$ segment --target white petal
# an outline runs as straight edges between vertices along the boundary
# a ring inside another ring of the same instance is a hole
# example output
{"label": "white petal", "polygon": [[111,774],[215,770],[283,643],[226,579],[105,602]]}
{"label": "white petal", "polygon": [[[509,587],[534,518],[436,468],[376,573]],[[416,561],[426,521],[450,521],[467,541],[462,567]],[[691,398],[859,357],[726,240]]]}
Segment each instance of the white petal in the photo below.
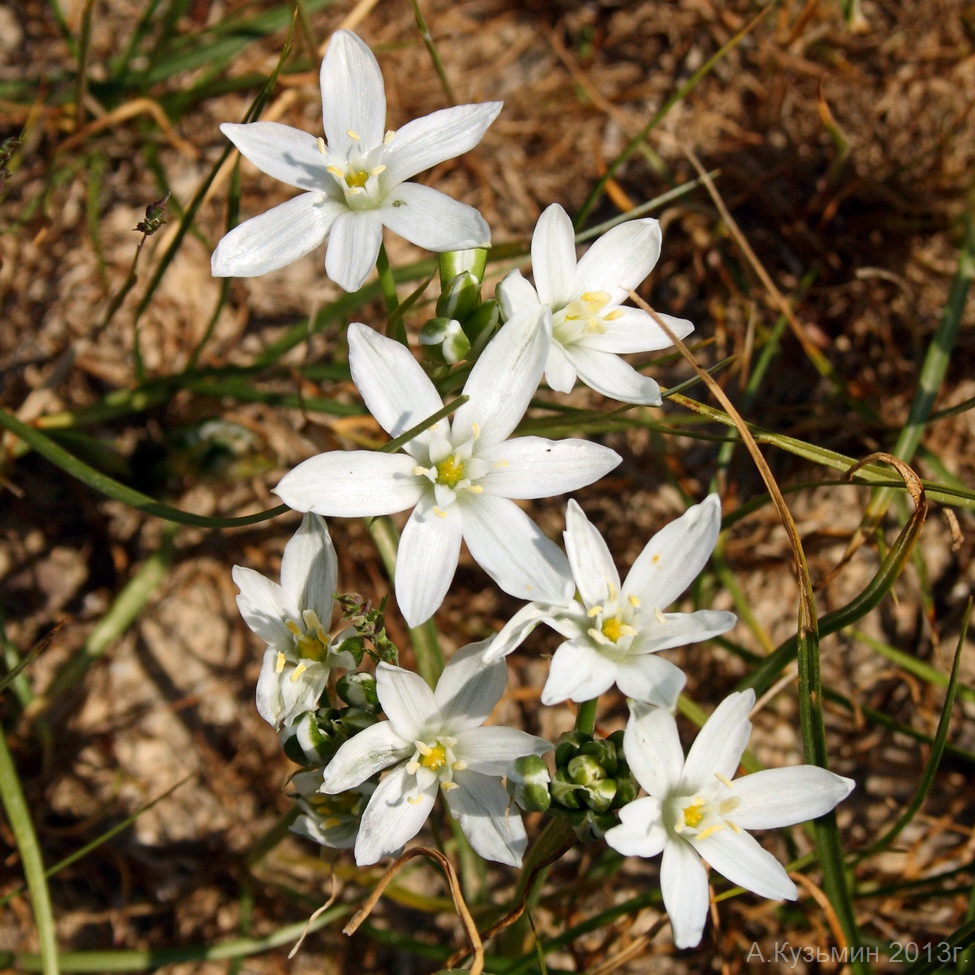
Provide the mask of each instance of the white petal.
{"label": "white petal", "polygon": [[395,132],[383,158],[388,170],[382,175],[392,183],[399,183],[446,160],[461,155],[477,145],[502,108],[502,102],[474,103],[443,109],[407,123]]}
{"label": "white petal", "polygon": [[521,420],[528,405],[538,386],[549,344],[545,320],[551,316],[546,308],[541,306],[514,315],[492,339],[473,367],[463,390],[470,399],[457,410],[452,426],[455,436],[462,435],[477,425],[479,429],[478,456],[482,455],[485,448],[506,439]]}
{"label": "white petal", "polygon": [[444,792],[449,807],[475,851],[486,859],[519,867],[527,844],[527,838],[521,818],[515,809],[510,809],[506,791],[498,778],[488,777],[469,770],[455,773],[454,782],[458,787]]}
{"label": "white petal", "polygon": [[[577,342],[580,347],[615,353],[631,353],[657,351],[671,347],[672,343],[670,338],[649,314],[641,309],[621,306],[613,311],[614,317],[603,333],[592,332],[581,336]],[[683,339],[695,329],[690,321],[665,315],[659,315],[679,338]]]}
{"label": "white petal", "polygon": [[256,708],[261,717],[274,728],[279,728],[284,720],[285,707],[282,693],[280,676],[276,671],[278,652],[268,647],[264,654],[256,688]]}
{"label": "white petal", "polygon": [[575,369],[572,363],[567,357],[563,348],[557,341],[553,341],[550,345],[544,372],[544,377],[546,382],[552,390],[568,394],[573,390],[577,376]]}
{"label": "white petal", "polygon": [[543,755],[554,747],[545,740],[515,728],[492,726],[472,728],[457,733],[456,752],[472,771],[486,775],[500,776],[508,774],[515,759],[529,755]]}
{"label": "white petal", "polygon": [[482,641],[460,649],[450,658],[439,679],[434,695],[444,721],[444,726],[453,735],[465,729],[478,727],[487,719],[504,692],[507,680],[506,664],[501,660],[491,663],[484,662],[484,651],[488,641]]}
{"label": "white petal", "polygon": [[571,221],[564,209],[557,204],[552,204],[541,214],[533,233],[531,248],[532,256],[532,271],[539,298],[554,310],[559,310],[582,293],[578,280],[574,233]]}
{"label": "white petal", "polygon": [[413,752],[413,743],[404,741],[394,730],[390,722],[386,721],[371,725],[343,743],[324,770],[321,791],[328,794],[339,794],[353,788],[384,768],[410,757]]}
{"label": "white petal", "polygon": [[702,727],[689,751],[685,762],[682,784],[687,786],[690,792],[695,792],[714,782],[715,773],[729,779],[734,778],[742,755],[747,746],[751,731],[751,724],[747,717],[755,703],[755,694],[752,689],[741,692],[733,692],[721,702]]}
{"label": "white petal", "polygon": [[574,499],[569,499],[566,512],[566,529],[563,535],[567,554],[578,593],[587,608],[604,603],[611,592],[617,595],[620,591],[620,579],[608,547],[598,530],[591,523]]}
{"label": "white petal", "polygon": [[345,211],[343,206],[332,201],[319,192],[309,192],[287,201],[258,216],[251,218],[231,231],[218,243],[211,260],[211,273],[218,277],[247,277],[260,275],[284,267],[318,247],[327,237],[336,218]]}
{"label": "white petal", "polygon": [[663,402],[658,384],[651,378],[644,376],[617,355],[576,346],[572,346],[564,349],[565,356],[571,363],[580,378],[586,385],[605,396],[623,402],[657,407]]}
{"label": "white petal", "polygon": [[421,792],[406,791],[415,788],[415,776],[408,774],[402,765],[393,770],[381,781],[362,816],[354,853],[357,864],[361,866],[374,863],[383,857],[399,851],[422,827],[432,808],[436,797],[437,779]]}
{"label": "white petal", "polygon": [[760,829],[786,826],[814,819],[830,811],[849,794],[855,784],[852,780],[815,766],[803,766],[767,769],[734,780],[734,793],[741,801],[731,818],[744,829]]}
{"label": "white petal", "polygon": [[[317,709],[319,700],[326,686],[329,674],[329,668],[319,663],[310,663],[300,670],[289,664],[281,674],[275,674],[279,687],[280,712],[279,721],[287,726],[292,725],[301,715]],[[270,720],[261,710],[261,689],[259,685],[258,692],[258,710],[266,720]]]}
{"label": "white petal", "polygon": [[610,688],[615,682],[617,670],[616,664],[596,651],[587,643],[568,641],[559,647],[552,658],[549,675],[541,695],[542,704],[550,706],[569,699],[578,702],[588,701],[599,696]]}
{"label": "white petal", "polygon": [[245,124],[225,123],[220,126],[221,131],[251,163],[263,172],[284,183],[305,190],[321,191],[334,180],[327,170],[325,157],[319,152],[316,138],[308,133],[280,123],[259,121]]}
{"label": "white petal", "polygon": [[645,607],[662,609],[673,603],[698,575],[706,563],[717,541],[721,523],[721,506],[717,495],[712,494],[699,504],[691,507],[679,518],[671,522],[653,536],[633,565],[624,584],[625,591],[635,594]]}
{"label": "white petal", "polygon": [[[407,347],[360,323],[352,323],[348,330],[348,336],[352,377],[369,410],[379,423],[394,439],[443,408],[443,402],[435,387]],[[450,428],[445,418],[428,430],[445,433]]]}
{"label": "white petal", "polygon": [[350,211],[344,207],[331,226],[325,262],[327,276],[349,293],[359,289],[375,265],[382,241],[382,220],[377,210]]}
{"label": "white petal", "polygon": [[512,502],[506,499],[481,495],[465,500],[463,507],[463,533],[471,555],[505,592],[522,599],[550,602],[566,602],[573,588],[567,560],[561,550],[543,534],[536,524]]}
{"label": "white petal", "polygon": [[403,617],[411,627],[418,626],[432,616],[441,605],[455,573],[466,519],[456,504],[440,514],[427,503],[417,506],[403,530],[399,545],[395,578],[396,599]]}
{"label": "white petal", "polygon": [[629,658],[618,665],[616,683],[622,693],[636,701],[648,703],[668,710],[674,708],[686,683],[686,676],[680,668],[663,658],[650,654]]}
{"label": "white petal", "polygon": [[406,454],[385,454],[372,451],[357,450],[353,451],[335,451],[315,456],[301,463],[284,477],[274,490],[286,505],[296,510],[345,517],[370,516],[393,513],[412,507],[422,497],[423,487],[421,481],[413,472],[415,461]]}
{"label": "white petal", "polygon": [[540,303],[538,296],[534,288],[523,275],[520,271],[516,270],[509,273],[496,288],[496,296],[500,303],[505,321],[519,312],[538,307]]}
{"label": "white petal", "polygon": [[490,242],[490,228],[475,208],[452,199],[435,189],[414,183],[403,183],[394,190],[377,213],[385,226],[418,247],[437,252],[487,246]]}
{"label": "white petal", "polygon": [[672,792],[681,778],[684,762],[684,756],[675,719],[668,710],[634,702],[630,706],[630,716],[624,734],[624,753],[632,773],[647,793],[663,800]]}
{"label": "white petal", "polygon": [[545,498],[571,491],[592,483],[617,466],[623,458],[610,448],[582,439],[549,440],[541,437],[519,437],[483,447],[478,452],[479,457],[493,465],[490,471],[477,480],[487,495],[520,499]]}
{"label": "white petal", "polygon": [[726,632],[736,625],[737,619],[733,613],[724,611],[702,610],[692,613],[670,613],[655,617],[641,616],[641,621],[644,625],[635,639],[631,652],[646,654],[703,641]]}
{"label": "white petal", "polygon": [[[353,33],[340,29],[332,35],[321,67],[320,80],[323,104],[323,121],[329,149],[344,156],[357,143],[367,150],[380,145],[384,136],[386,113],[386,104],[383,80],[379,66],[369,47]],[[350,131],[360,138],[355,139]]]}
{"label": "white petal", "polygon": [[577,275],[578,293],[604,291],[610,294],[612,304],[618,304],[627,298],[630,290],[635,290],[651,271],[659,257],[662,239],[658,221],[652,218],[644,218],[618,225],[597,239],[579,261]]}
{"label": "white petal", "polygon": [[782,865],[747,832],[737,832],[725,827],[702,840],[688,836],[688,840],[711,867],[734,884],[770,899],[796,899],[797,890]]}
{"label": "white petal", "polygon": [[281,562],[281,574],[282,588],[289,594],[300,610],[311,609],[316,613],[322,625],[327,629],[330,625],[334,593],[337,589],[337,557],[324,520],[317,515],[306,512],[299,528],[286,545]]}
{"label": "white petal", "polygon": [[680,839],[669,841],[664,850],[661,864],[660,883],[664,904],[670,917],[675,946],[679,948],[694,947],[700,942],[707,917],[709,902],[709,895],[706,869],[693,849]]}
{"label": "white petal", "polygon": [[492,662],[509,654],[517,648],[539,623],[549,621],[549,607],[543,604],[529,603],[516,613],[501,630],[491,642],[484,655],[485,661]]}
{"label": "white petal", "polygon": [[277,650],[284,650],[292,646],[293,640],[285,624],[286,619],[297,618],[298,606],[280,586],[254,570],[243,566],[233,566],[232,577],[240,591],[236,599],[239,610],[247,626],[269,645]]}
{"label": "white petal", "polygon": [[667,833],[662,820],[662,803],[658,798],[650,796],[638,799],[627,804],[619,811],[620,825],[613,827],[606,831],[605,838],[608,845],[624,856],[654,857],[663,851],[667,838]]}
{"label": "white petal", "polygon": [[411,743],[429,733],[440,731],[441,715],[432,690],[418,674],[381,661],[376,668],[376,686],[378,699],[392,727],[401,739]]}

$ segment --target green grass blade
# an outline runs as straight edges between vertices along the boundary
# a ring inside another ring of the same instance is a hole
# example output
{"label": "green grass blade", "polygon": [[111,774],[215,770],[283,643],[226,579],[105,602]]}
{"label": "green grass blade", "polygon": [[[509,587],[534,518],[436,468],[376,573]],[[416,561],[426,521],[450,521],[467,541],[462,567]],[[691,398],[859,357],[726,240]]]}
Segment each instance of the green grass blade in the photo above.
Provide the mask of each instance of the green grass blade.
{"label": "green grass blade", "polygon": [[[965,235],[945,309],[926,354],[907,421],[901,432],[893,449],[893,454],[907,463],[911,462],[917,449],[945,377],[959,333],[967,298],[975,271],[975,220],[970,213],[965,221]],[[891,488],[880,488],[875,492],[865,513],[863,531],[869,534],[872,526],[879,522],[891,500],[893,493]]]}
{"label": "green grass blade", "polygon": [[946,744],[952,710],[956,695],[962,652],[965,644],[972,607],[971,598],[966,609],[949,679],[943,707],[930,752],[914,795],[901,815],[885,834],[860,853],[858,861],[886,849],[911,821],[922,806],[934,781]]}
{"label": "green grass blade", "polygon": [[40,431],[24,423],[5,411],[0,409],[0,425],[22,439],[32,448],[66,473],[100,493],[130,506],[147,514],[180,524],[209,528],[222,528],[246,526],[268,520],[289,510],[285,504],[251,515],[234,518],[216,518],[194,514],[171,507],[125,485],[82,462]]}
{"label": "green grass blade", "polygon": [[[22,863],[30,897],[40,950],[36,970],[48,975],[56,975],[60,972],[54,918],[41,851],[11,753],[7,747],[5,730],[0,725],[0,797]],[[5,967],[0,958],[0,968]]]}

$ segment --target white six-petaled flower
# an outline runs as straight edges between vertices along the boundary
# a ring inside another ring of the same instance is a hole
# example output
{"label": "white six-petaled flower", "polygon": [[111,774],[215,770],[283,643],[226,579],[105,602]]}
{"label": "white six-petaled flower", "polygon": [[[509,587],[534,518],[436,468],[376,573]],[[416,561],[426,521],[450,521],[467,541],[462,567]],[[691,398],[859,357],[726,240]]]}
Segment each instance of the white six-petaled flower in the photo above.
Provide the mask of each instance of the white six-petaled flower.
{"label": "white six-petaled flower", "polygon": [[564,538],[576,596],[560,603],[535,601],[524,607],[505,625],[487,651],[486,659],[493,660],[514,650],[539,623],[546,624],[568,639],[556,650],[540,701],[548,706],[568,699],[578,702],[596,698],[615,683],[629,698],[672,709],[687,678],[678,667],[655,654],[659,651],[705,640],[729,630],[737,620],[731,612],[703,610],[688,614],[662,612],[694,581],[709,557],[720,533],[721,513],[719,498],[713,494],[652,537],[622,584],[606,543],[573,499],[568,502]]}
{"label": "white six-petaled flower", "polygon": [[443,792],[449,808],[473,847],[483,858],[518,866],[528,840],[521,819],[510,806],[501,780],[517,757],[543,754],[552,747],[547,741],[510,727],[481,727],[503,694],[507,675],[503,660],[486,667],[482,660],[483,644],[473,644],[458,651],[448,662],[434,691],[416,674],[385,663],[377,664],[377,695],[388,720],[369,727],[344,743],[325,769],[321,792],[332,795],[343,794],[382,770],[392,767],[380,782],[361,817],[354,855],[358,865],[370,864],[397,851],[419,831],[433,807],[438,790]]}
{"label": "white six-petaled flower", "polygon": [[[607,447],[577,439],[554,441],[536,436],[507,439],[524,414],[541,375],[547,340],[538,319],[548,311],[538,308],[515,316],[501,328],[473,367],[463,390],[469,400],[458,408],[451,421],[443,418],[406,443],[401,454],[359,450],[329,452],[306,460],[282,479],[275,492],[293,509],[347,517],[382,515],[415,508],[401,535],[394,588],[401,611],[410,626],[419,625],[438,609],[453,577],[463,538],[473,557],[504,591],[523,599],[568,600],[572,585],[564,554],[512,500],[548,497],[591,483],[620,463],[620,456]],[[348,328],[352,377],[372,415],[393,438],[400,436],[443,408],[439,393],[407,348],[356,322]]]}
{"label": "white six-petaled flower", "polygon": [[386,102],[381,71],[368,46],[350,31],[334,33],[320,71],[326,141],[289,126],[273,122],[225,123],[220,128],[246,158],[266,174],[306,192],[237,227],[221,240],[211,259],[214,276],[256,276],[285,266],[328,240],[325,265],[328,276],[347,291],[358,290],[377,260],[384,225],[418,246],[433,251],[450,251],[489,244],[489,227],[477,211],[433,189],[407,180],[420,172],[474,148],[501,109],[501,102],[465,105],[444,109],[408,123],[395,132],[385,132]]}
{"label": "white six-petaled flower", "polygon": [[305,712],[315,710],[332,668],[354,669],[355,661],[351,653],[334,649],[346,633],[332,640],[328,635],[337,580],[337,561],[332,543],[323,518],[307,513],[296,532],[286,545],[281,562],[281,585],[269,580],[254,570],[243,566],[234,566],[232,576],[239,589],[237,604],[246,623],[267,645],[257,686],[257,708],[262,717],[275,728],[291,724]]}
{"label": "white six-petaled flower", "polygon": [[[545,369],[545,380],[553,390],[569,393],[578,377],[587,385],[606,396],[628,403],[659,405],[662,399],[657,382],[633,369],[618,354],[661,350],[673,343],[648,312],[622,304],[655,266],[662,246],[658,220],[650,218],[634,220],[615,227],[594,242],[577,263],[572,223],[563,208],[554,203],[541,214],[533,235],[531,248],[534,288],[517,270],[508,275],[497,289],[505,316],[542,304],[552,311],[551,343]],[[691,322],[667,316],[661,316],[680,339],[694,330]]]}
{"label": "white six-petaled flower", "polygon": [[620,812],[621,824],[606,831],[606,842],[623,855],[652,857],[662,852],[660,879],[663,900],[671,920],[675,944],[681,949],[699,944],[706,920],[709,900],[707,874],[703,861],[736,885],[771,899],[795,899],[798,891],[783,866],[745,830],[783,827],[825,815],[850,793],[855,782],[816,766],[807,765],[764,770],[734,779],[752,728],[747,716],[756,702],[753,690],[731,694],[715,710],[697,736],[685,760],[674,717],[667,711],[634,703],[624,736],[624,751],[630,769],[649,796],[630,802]]}

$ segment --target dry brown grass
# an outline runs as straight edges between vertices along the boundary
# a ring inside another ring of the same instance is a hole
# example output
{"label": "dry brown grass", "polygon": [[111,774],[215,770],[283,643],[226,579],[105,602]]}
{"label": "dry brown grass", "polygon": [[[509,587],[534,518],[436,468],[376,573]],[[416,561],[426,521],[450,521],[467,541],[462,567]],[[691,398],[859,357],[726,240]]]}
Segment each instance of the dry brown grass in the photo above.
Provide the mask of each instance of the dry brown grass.
{"label": "dry brown grass", "polygon": [[[697,153],[760,260],[835,373],[835,384],[819,377],[793,337],[783,338],[770,379],[746,414],[753,423],[856,457],[891,445],[907,415],[920,364],[946,302],[975,163],[975,18],[962,0],[863,1],[864,29],[848,29],[835,2],[785,0],[678,105],[616,176],[593,218],[605,218],[694,177],[685,149]],[[48,865],[71,853],[179,782],[171,795],[51,883],[61,949],[168,948],[263,934],[311,913],[334,870],[345,903],[355,904],[378,874],[289,838],[254,868],[247,853],[290,804],[282,788],[292,768],[251,704],[261,651],[236,614],[229,566],[239,562],[273,575],[293,517],[233,531],[179,529],[170,566],[140,613],[40,726],[29,722],[9,689],[0,710]],[[112,94],[100,85],[143,5],[122,0],[94,4],[87,96],[78,120],[71,56],[42,0],[0,10],[0,84],[21,83],[22,98],[0,97],[0,132],[27,136],[0,205],[0,406],[26,422],[83,411],[115,389],[133,389],[133,319],[143,288],[184,207],[225,146],[217,123],[242,117],[250,94],[213,95],[182,111],[172,96],[198,80],[192,71],[157,83],[146,102],[98,127]],[[662,102],[758,11],[752,2],[428,0],[424,11],[459,102],[504,98],[506,109],[478,149],[425,177],[482,209],[497,242],[526,238],[548,202],[576,211],[615,156]],[[162,524],[92,492],[5,435],[0,536],[0,610],[8,655],[24,652],[58,623],[62,625],[26,677],[35,694],[83,647],[123,587],[162,544]],[[350,421],[182,390],[90,429],[98,466],[185,510],[227,517],[273,506],[272,485],[297,460],[344,443]],[[838,815],[846,850],[861,849],[893,822],[916,785],[928,748],[863,716],[871,708],[930,736],[939,717],[944,692],[892,664],[848,631],[823,644],[825,682],[855,702],[855,711],[826,706],[833,767],[859,784]],[[664,255],[644,293],[654,306],[695,321],[708,361],[737,356],[721,380],[737,396],[778,314],[702,189],[657,213],[665,229]],[[857,868],[861,896],[855,907],[865,934],[876,941],[937,942],[961,925],[969,911],[970,869],[932,895],[907,884],[972,862],[975,843],[970,760],[948,754],[925,807],[892,849]],[[750,943],[835,944],[826,910],[802,914],[746,896],[722,902],[701,950],[675,954],[665,930],[646,945],[638,940],[659,914],[656,906],[578,938],[548,956],[549,971],[744,972]],[[653,530],[705,491],[716,469],[717,447],[704,440],[634,431],[605,438],[627,458],[618,472],[578,496],[626,566]],[[947,671],[973,578],[971,511],[959,511],[960,539],[936,509],[896,593],[859,630]],[[220,179],[137,326],[148,377],[175,373],[185,365],[221,297],[207,262],[223,230],[228,183]],[[339,296],[312,256],[267,277],[234,282],[199,364],[246,363],[291,324]],[[795,632],[796,595],[785,538],[770,507],[733,527],[722,556],[758,622],[735,633],[737,643],[759,653]],[[577,850],[554,868],[533,919],[544,938],[654,886],[657,864],[630,861],[614,876],[600,846]],[[445,104],[406,4],[383,0],[356,27],[384,67],[394,123]],[[334,926],[313,935],[292,963],[282,948],[246,959],[238,972],[420,972],[435,967],[374,933],[345,939]],[[865,490],[818,486],[789,496],[817,581],[828,578],[860,521]],[[465,561],[438,620],[450,648],[502,624],[517,607]],[[426,867],[404,883],[418,894],[384,900],[375,929],[461,945],[457,922],[429,904],[445,890]],[[230,419],[253,433],[256,447],[228,470],[205,473],[191,453],[174,448],[174,432],[210,416]],[[929,425],[921,469],[974,484],[975,423],[969,410]],[[572,723],[567,708],[540,715],[536,699],[546,664],[526,650],[515,656],[506,716],[552,738]],[[389,587],[360,524],[333,521],[342,589],[381,597]],[[689,694],[710,709],[747,669],[728,649],[694,647],[672,655],[690,673]],[[138,284],[105,328],[95,327],[128,271],[144,206],[160,196],[160,178],[174,194],[172,226],[149,242]],[[756,719],[755,752],[770,765],[802,761],[794,693],[785,692]],[[315,75],[286,69],[270,104],[281,120],[317,132],[321,116]],[[972,398],[973,304],[969,301],[938,408]],[[869,544],[817,595],[821,613],[849,601],[876,570],[881,555]],[[0,909],[0,950],[36,951],[29,901],[17,895]],[[266,77],[280,56],[281,33],[245,47],[228,73]],[[249,216],[288,196],[288,190],[243,166],[241,208]],[[761,490],[748,460],[738,456],[720,477],[730,511]],[[233,1],[185,6],[180,33],[252,8]],[[287,355],[286,366],[327,359],[342,345],[333,327]],[[784,484],[826,479],[824,471],[773,451],[769,459]],[[356,401],[352,384],[313,384],[285,371],[280,389]],[[8,826],[0,820],[1,895],[23,879]],[[971,699],[959,703],[949,741],[975,751]],[[311,16],[315,38],[325,39],[354,9],[344,1]],[[561,528],[562,499],[538,506],[539,522],[554,536]],[[229,962],[166,964],[171,973],[230,971]],[[528,929],[503,946],[509,957],[533,952]],[[849,142],[844,157],[823,121],[828,113]],[[667,386],[690,374],[674,361],[658,373]],[[514,880],[501,870],[488,879],[503,900]],[[420,256],[388,240],[394,265]],[[784,859],[811,848],[800,832],[798,852],[770,838]],[[393,611],[389,632],[404,647],[408,633]],[[604,717],[606,732],[622,725],[623,703]],[[83,4],[64,5],[77,30]],[[963,679],[975,680],[970,646]]]}

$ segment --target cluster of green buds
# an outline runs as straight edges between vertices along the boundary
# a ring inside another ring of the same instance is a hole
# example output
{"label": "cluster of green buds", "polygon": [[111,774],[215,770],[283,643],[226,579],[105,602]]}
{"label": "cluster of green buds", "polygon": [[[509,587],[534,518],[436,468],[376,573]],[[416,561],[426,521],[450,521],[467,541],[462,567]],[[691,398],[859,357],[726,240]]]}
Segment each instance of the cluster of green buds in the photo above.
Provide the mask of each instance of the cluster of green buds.
{"label": "cluster of green buds", "polygon": [[548,811],[564,815],[582,840],[597,839],[619,822],[616,810],[635,799],[639,791],[639,786],[630,771],[623,754],[623,731],[618,731],[603,740],[577,731],[562,734],[555,751],[555,774],[551,777],[543,760],[535,755],[518,760],[508,780],[509,795],[521,808],[532,811]]}
{"label": "cluster of green buds", "polygon": [[486,262],[487,250],[482,247],[468,250],[448,252],[439,255],[441,294],[437,302],[436,315],[425,323],[420,330],[420,344],[427,362],[437,367],[449,367],[467,359],[475,359],[498,327],[500,312],[497,300],[482,301],[481,288]]}
{"label": "cluster of green buds", "polygon": [[302,766],[323,766],[329,762],[344,742],[378,721],[380,708],[376,692],[375,677],[363,672],[345,674],[336,684],[336,692],[347,707],[322,707],[314,711],[305,712],[297,721],[281,730],[282,749],[291,760]]}

